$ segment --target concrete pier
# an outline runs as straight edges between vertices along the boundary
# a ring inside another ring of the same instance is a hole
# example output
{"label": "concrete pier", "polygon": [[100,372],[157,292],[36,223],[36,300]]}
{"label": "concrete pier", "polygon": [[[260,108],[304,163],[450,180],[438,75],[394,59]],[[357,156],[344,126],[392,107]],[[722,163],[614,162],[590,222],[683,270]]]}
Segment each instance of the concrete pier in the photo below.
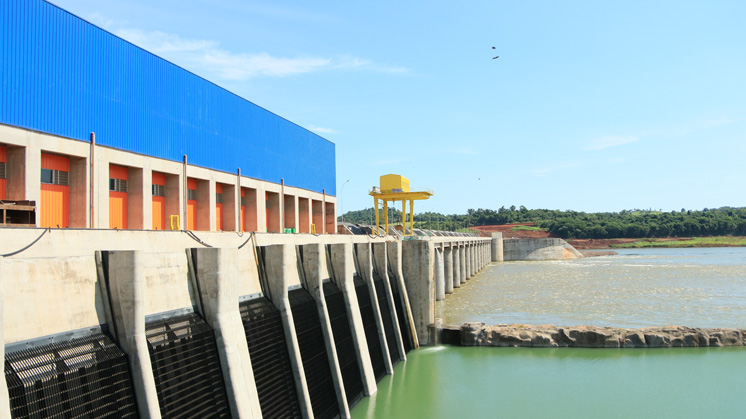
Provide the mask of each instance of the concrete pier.
{"label": "concrete pier", "polygon": [[129,357],[131,375],[140,417],[157,418],[161,417],[155,382],[145,332],[145,320],[147,297],[144,254],[139,251],[121,251],[108,253],[108,282],[114,320],[118,334],[117,339],[120,347]]}
{"label": "concrete pier", "polygon": [[327,267],[326,251],[320,243],[302,245],[303,260],[302,260],[306,289],[312,296],[316,302],[326,349],[328,361],[338,405],[340,406],[340,415],[344,418],[349,418],[350,414],[337,352],[324,294],[323,282],[331,280]]}
{"label": "concrete pier", "polygon": [[453,249],[452,245],[444,247],[443,256],[444,260],[445,282],[445,293],[450,294],[453,292],[454,284],[453,257]]}
{"label": "concrete pier", "polygon": [[468,255],[465,243],[462,242],[459,247],[461,266],[461,275],[460,273],[461,284],[465,284],[467,281],[469,275],[468,270],[468,264],[467,259]]}
{"label": "concrete pier", "polygon": [[291,245],[283,244],[267,245],[264,253],[267,284],[268,297],[280,312],[296,388],[299,403],[302,415],[306,418],[313,418],[313,411],[301,355],[292,312],[288,296],[288,289],[292,286],[301,286],[298,274],[298,267],[295,250]]}
{"label": "concrete pier", "polygon": [[354,284],[354,265],[352,243],[329,244],[333,275],[332,279],[344,295],[348,317],[353,337],[355,353],[360,365],[364,391],[367,396],[377,393],[377,386],[363,327],[363,323]]}
{"label": "concrete pier", "polygon": [[233,417],[262,418],[249,351],[237,302],[239,301],[237,276],[238,270],[238,249],[201,248],[192,250],[196,276],[204,318],[214,331],[230,406]]}
{"label": "concrete pier", "polygon": [[396,309],[396,303],[394,300],[394,293],[392,288],[391,281],[396,279],[390,277],[389,272],[388,243],[372,243],[371,245],[373,252],[373,270],[382,278],[387,299],[394,330],[394,334],[399,352],[401,354],[402,360],[406,360],[406,354],[403,341],[403,334],[399,327],[400,323]]}
{"label": "concrete pier", "polygon": [[435,264],[434,268],[435,272],[436,290],[436,301],[440,301],[444,300],[445,296],[445,271],[443,254],[444,250],[441,248],[435,248]]}
{"label": "concrete pier", "polygon": [[452,245],[453,263],[452,270],[453,284],[453,288],[460,288],[461,284],[462,269],[461,260],[461,248],[460,243],[456,242]]}

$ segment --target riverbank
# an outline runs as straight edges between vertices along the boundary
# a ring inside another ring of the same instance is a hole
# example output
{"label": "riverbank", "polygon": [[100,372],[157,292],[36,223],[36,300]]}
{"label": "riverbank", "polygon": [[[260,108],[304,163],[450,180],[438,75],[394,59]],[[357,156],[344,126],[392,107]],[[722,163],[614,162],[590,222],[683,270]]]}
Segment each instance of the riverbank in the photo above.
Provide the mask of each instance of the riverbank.
{"label": "riverbank", "polygon": [[636,248],[680,248],[703,247],[746,247],[746,237],[742,236],[713,236],[709,237],[679,237],[657,238],[632,238],[610,239],[569,239],[566,241],[578,250],[593,249],[613,249]]}
{"label": "riverbank", "polygon": [[481,322],[469,322],[459,326],[436,324],[434,332],[438,333],[439,342],[467,346],[520,347],[538,347],[543,348],[556,347],[597,348],[654,348],[746,346],[746,329],[716,328],[692,328],[679,326],[651,327],[636,329],[586,326],[568,327],[521,325],[505,325],[489,326]]}

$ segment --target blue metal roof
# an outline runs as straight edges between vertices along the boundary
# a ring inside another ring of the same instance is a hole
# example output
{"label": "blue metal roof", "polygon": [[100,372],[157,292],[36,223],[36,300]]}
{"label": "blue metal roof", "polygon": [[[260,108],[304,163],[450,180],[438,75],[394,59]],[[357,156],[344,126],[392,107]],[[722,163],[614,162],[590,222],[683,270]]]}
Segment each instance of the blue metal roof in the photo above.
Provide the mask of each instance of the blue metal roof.
{"label": "blue metal roof", "polygon": [[21,127],[88,142],[91,132],[95,132],[97,144],[180,162],[186,153],[190,164],[233,173],[240,167],[242,175],[277,183],[283,178],[287,185],[335,195],[335,147],[333,143],[230,92],[43,0],[1,0],[0,5],[0,57],[2,64],[0,99],[0,123]]}

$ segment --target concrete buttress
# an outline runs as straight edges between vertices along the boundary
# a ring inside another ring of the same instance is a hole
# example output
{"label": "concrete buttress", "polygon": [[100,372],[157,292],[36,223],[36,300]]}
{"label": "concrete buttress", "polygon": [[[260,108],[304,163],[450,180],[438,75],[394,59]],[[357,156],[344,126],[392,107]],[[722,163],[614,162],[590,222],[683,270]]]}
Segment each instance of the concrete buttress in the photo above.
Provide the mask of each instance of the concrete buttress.
{"label": "concrete buttress", "polygon": [[435,304],[434,266],[435,252],[434,244],[430,241],[420,240],[410,240],[402,243],[403,264],[403,271],[412,311],[413,318],[420,345],[429,345],[429,335],[428,326],[434,323],[435,317]]}
{"label": "concrete buttress", "polygon": [[460,256],[461,254],[459,242],[455,242],[452,247],[453,259],[453,287],[458,289],[461,285],[461,262]]}
{"label": "concrete buttress", "polygon": [[296,255],[294,246],[287,244],[266,245],[264,254],[265,267],[267,274],[267,283],[270,299],[280,313],[286,338],[286,342],[290,358],[291,366],[295,380],[301,412],[304,418],[313,418],[313,412],[298,341],[288,295],[288,286],[293,285],[300,285]]}
{"label": "concrete buttress", "polygon": [[302,245],[303,253],[303,261],[304,277],[306,281],[306,288],[316,302],[319,317],[333,383],[341,417],[346,418],[350,417],[349,407],[346,396],[332,329],[324,294],[323,286],[324,280],[330,280],[326,262],[327,262],[325,250],[321,243]]}
{"label": "concrete buttress", "polygon": [[197,279],[201,296],[203,314],[206,321],[214,330],[216,342],[232,416],[238,418],[262,418],[247,341],[239,309],[239,296],[237,292],[237,248],[200,248],[192,249]]}
{"label": "concrete buttress", "polygon": [[394,274],[394,278],[390,278],[391,281],[396,281],[400,291],[400,296],[406,318],[406,322],[409,326],[410,330],[409,334],[413,340],[412,344],[415,349],[419,347],[419,342],[413,316],[406,284],[403,273],[403,264],[402,241],[395,241],[393,242],[387,242],[387,256],[390,269]]}
{"label": "concrete buttress", "polygon": [[353,338],[353,344],[360,367],[364,391],[367,396],[377,393],[377,386],[366,339],[364,328],[354,284],[354,263],[351,243],[330,244],[331,259],[333,275],[332,279],[343,294]]}
{"label": "concrete buttress", "polygon": [[157,418],[161,417],[156,388],[145,331],[146,283],[143,256],[142,251],[114,251],[109,253],[109,291],[111,296],[113,316],[116,323],[117,339],[120,347],[128,356],[132,380],[140,417]]}
{"label": "concrete buttress", "polygon": [[445,298],[445,275],[443,255],[443,249],[436,246],[435,251],[435,260],[434,262],[436,293],[435,295],[436,301],[443,301]]}
{"label": "concrete buttress", "polygon": [[399,326],[399,321],[394,300],[392,287],[390,281],[396,279],[389,276],[387,249],[386,243],[372,243],[373,257],[373,263],[374,269],[382,279],[386,293],[386,297],[390,311],[394,332],[398,349],[401,356],[401,360],[406,360],[406,352],[404,347],[402,333]]}
{"label": "concrete buttress", "polygon": [[466,246],[462,241],[458,248],[459,257],[461,260],[461,272],[458,277],[461,278],[461,283],[464,284],[466,283],[466,277],[468,276],[468,272],[466,272]]}
{"label": "concrete buttress", "polygon": [[454,285],[453,266],[453,246],[445,246],[443,252],[444,263],[445,279],[445,293],[449,294],[453,292]]}
{"label": "concrete buttress", "polygon": [[373,277],[372,250],[370,243],[356,243],[358,266],[360,270],[359,274],[368,287],[379,336],[381,347],[383,354],[383,358],[387,374],[391,376],[394,372],[385,332],[385,326],[382,318],[376,290]]}

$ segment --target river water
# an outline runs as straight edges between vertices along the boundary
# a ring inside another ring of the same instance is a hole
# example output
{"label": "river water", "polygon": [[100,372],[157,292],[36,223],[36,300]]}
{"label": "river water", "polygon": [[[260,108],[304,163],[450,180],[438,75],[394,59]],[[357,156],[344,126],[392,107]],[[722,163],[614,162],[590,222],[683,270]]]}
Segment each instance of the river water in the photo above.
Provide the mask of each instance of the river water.
{"label": "river water", "polygon": [[[378,393],[361,401],[352,411],[353,418],[445,418],[532,417],[577,418],[617,417],[626,418],[709,417],[746,418],[746,348],[596,349],[562,348],[478,348],[439,346],[409,352],[407,362],[397,365],[394,377],[386,376],[378,385]],[[506,323],[635,327],[674,325],[746,328],[746,248],[707,248],[703,249],[650,249],[620,250],[620,255],[564,261],[532,262],[509,262],[491,265],[437,305],[437,315],[451,325],[475,320],[491,324]]]}

